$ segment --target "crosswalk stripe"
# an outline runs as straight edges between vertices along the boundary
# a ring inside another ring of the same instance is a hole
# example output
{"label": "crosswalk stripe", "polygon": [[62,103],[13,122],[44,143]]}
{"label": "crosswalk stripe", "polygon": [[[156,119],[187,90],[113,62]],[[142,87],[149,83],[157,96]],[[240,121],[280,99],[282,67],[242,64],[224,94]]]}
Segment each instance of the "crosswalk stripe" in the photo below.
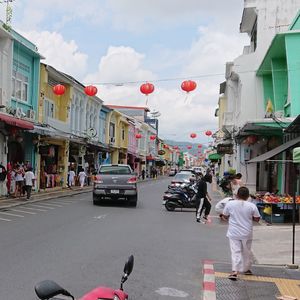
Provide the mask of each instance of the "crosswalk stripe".
{"label": "crosswalk stripe", "polygon": [[67,201],[53,202],[51,200],[51,203],[58,204],[58,205],[61,204],[70,204],[75,203],[71,201]]}
{"label": "crosswalk stripe", "polygon": [[26,207],[26,209],[28,209],[33,210],[46,212],[48,210],[38,209],[39,208]]}
{"label": "crosswalk stripe", "polygon": [[0,221],[7,221],[8,222],[13,220],[8,219],[0,218]]}
{"label": "crosswalk stripe", "polygon": [[37,213],[33,212],[30,212],[16,209],[11,209],[11,211],[13,211],[23,213],[35,215]]}
{"label": "crosswalk stripe", "polygon": [[50,206],[55,207],[62,207],[64,206],[50,203],[42,203],[43,206],[47,206],[52,207]]}
{"label": "crosswalk stripe", "polygon": [[30,204],[30,206],[40,208],[42,208],[45,209],[43,208],[48,209],[56,209],[53,207],[47,207],[42,205]]}
{"label": "crosswalk stripe", "polygon": [[25,216],[10,213],[6,212],[0,212],[0,214],[8,215],[9,216],[19,217],[23,217]]}

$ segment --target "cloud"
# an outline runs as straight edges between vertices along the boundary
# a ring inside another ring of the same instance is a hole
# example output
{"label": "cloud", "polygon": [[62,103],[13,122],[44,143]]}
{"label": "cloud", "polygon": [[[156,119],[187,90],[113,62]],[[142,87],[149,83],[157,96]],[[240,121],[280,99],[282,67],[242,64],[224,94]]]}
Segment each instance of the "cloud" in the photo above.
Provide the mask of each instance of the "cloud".
{"label": "cloud", "polygon": [[75,41],[65,41],[63,37],[60,33],[54,32],[44,31],[40,32],[34,31],[28,32],[19,32],[35,44],[36,44],[38,48],[40,53],[46,58],[44,62],[51,65],[59,70],[78,78],[81,78],[84,73],[86,72],[88,55],[79,51],[78,46]]}
{"label": "cloud", "polygon": [[155,78],[154,74],[150,71],[143,68],[143,62],[145,55],[137,52],[131,47],[126,47],[122,46],[118,47],[111,46],[109,47],[106,55],[101,58],[97,72],[86,77],[85,81],[90,83],[95,82],[112,82],[116,83],[121,82],[151,80]]}

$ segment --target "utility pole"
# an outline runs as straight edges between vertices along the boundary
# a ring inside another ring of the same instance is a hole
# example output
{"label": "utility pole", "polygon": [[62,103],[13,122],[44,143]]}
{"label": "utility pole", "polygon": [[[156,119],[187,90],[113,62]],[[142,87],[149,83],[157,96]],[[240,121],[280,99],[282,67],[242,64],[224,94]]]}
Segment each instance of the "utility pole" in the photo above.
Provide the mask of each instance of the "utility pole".
{"label": "utility pole", "polygon": [[1,1],[0,2],[2,4],[6,4],[6,16],[5,20],[6,18],[5,24],[3,24],[4,29],[8,30],[9,32],[11,28],[12,14],[13,13],[12,6],[9,4],[11,3],[15,0],[3,0]]}

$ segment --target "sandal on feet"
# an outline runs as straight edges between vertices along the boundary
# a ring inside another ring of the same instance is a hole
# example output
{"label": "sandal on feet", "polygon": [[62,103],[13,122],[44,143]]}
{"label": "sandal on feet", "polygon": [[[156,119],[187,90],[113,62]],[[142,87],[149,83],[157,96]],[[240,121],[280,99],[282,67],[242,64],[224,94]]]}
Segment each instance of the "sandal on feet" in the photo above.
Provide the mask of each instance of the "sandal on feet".
{"label": "sandal on feet", "polygon": [[244,275],[253,275],[252,271],[250,270],[248,270],[244,272]]}
{"label": "sandal on feet", "polygon": [[228,278],[229,279],[235,281],[237,280],[237,274],[235,273],[233,273],[229,275]]}

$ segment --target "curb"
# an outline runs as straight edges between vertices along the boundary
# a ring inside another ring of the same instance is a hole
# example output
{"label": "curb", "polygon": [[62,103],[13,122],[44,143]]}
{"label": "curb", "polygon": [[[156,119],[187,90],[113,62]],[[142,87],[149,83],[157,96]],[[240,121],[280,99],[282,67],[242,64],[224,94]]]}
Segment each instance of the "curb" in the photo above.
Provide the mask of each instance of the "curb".
{"label": "curb", "polygon": [[204,260],[206,261],[203,261],[203,300],[216,300],[216,293],[215,274],[213,264],[213,262],[209,260]]}

